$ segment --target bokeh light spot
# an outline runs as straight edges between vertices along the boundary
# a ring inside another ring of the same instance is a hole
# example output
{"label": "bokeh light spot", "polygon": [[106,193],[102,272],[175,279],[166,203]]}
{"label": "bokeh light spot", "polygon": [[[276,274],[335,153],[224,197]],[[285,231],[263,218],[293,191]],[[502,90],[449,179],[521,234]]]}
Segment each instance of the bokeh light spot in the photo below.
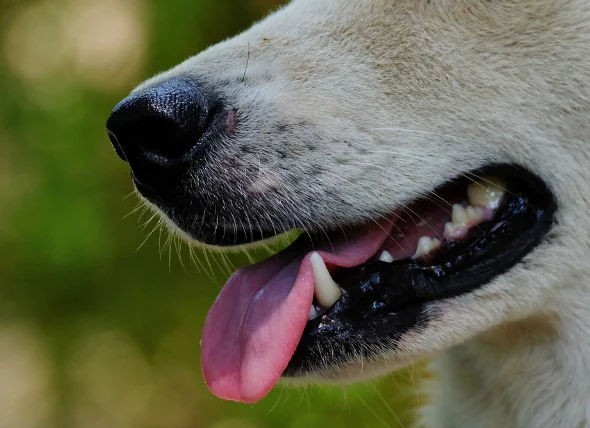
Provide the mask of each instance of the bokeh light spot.
{"label": "bokeh light spot", "polygon": [[129,85],[131,79],[138,74],[143,64],[146,47],[145,11],[140,2],[133,0],[72,0],[69,8],[65,10],[63,23],[65,32],[69,45],[69,52],[73,61],[74,69],[78,77],[99,88],[108,89],[116,89],[122,85]]}
{"label": "bokeh light spot", "polygon": [[119,90],[123,86],[129,86],[131,82],[140,72],[144,63],[147,40],[145,7],[138,0],[103,0],[99,2],[88,0],[69,0],[67,3],[44,1],[27,5],[14,11],[4,35],[3,51],[10,70],[27,83],[48,82],[54,77],[74,78],[80,82],[100,90]]}
{"label": "bokeh light spot", "polygon": [[7,27],[4,39],[4,52],[8,65],[12,72],[27,81],[37,81],[50,78],[54,75],[63,71],[67,62],[67,56],[65,40],[61,20],[62,13],[57,7],[46,2],[31,4],[15,12]]}
{"label": "bokeh light spot", "polygon": [[52,368],[49,364],[48,354],[42,341],[42,336],[32,327],[21,325],[2,325],[0,331],[0,427],[29,428],[46,428],[50,426],[51,414],[54,404],[52,390]]}

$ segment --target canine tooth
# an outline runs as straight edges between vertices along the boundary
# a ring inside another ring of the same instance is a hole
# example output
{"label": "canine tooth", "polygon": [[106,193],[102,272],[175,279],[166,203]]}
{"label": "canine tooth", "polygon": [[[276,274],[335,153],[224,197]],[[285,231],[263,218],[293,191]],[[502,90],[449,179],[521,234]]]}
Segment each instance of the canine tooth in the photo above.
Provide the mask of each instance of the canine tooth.
{"label": "canine tooth", "polygon": [[391,263],[395,260],[393,256],[387,251],[383,251],[380,256],[379,259],[379,260],[384,262]]}
{"label": "canine tooth", "polygon": [[419,239],[416,251],[414,257],[419,257],[423,255],[427,254],[439,248],[441,244],[441,241],[437,239],[433,239],[427,236],[424,236]]}
{"label": "canine tooth", "polygon": [[484,177],[484,178],[468,185],[467,192],[470,204],[476,206],[481,206],[493,209],[497,208],[506,190],[506,184],[504,180],[498,177]]}
{"label": "canine tooth", "polygon": [[468,220],[468,214],[466,210],[459,204],[454,204],[452,210],[452,223],[456,226],[464,226],[467,224]]}
{"label": "canine tooth", "polygon": [[310,256],[310,260],[315,278],[315,295],[319,303],[323,306],[327,308],[331,307],[341,296],[341,291],[339,285],[334,282],[321,256],[316,251]]}
{"label": "canine tooth", "polygon": [[318,317],[319,315],[319,314],[315,307],[312,305],[310,308],[309,317],[308,315],[308,320],[312,320]]}

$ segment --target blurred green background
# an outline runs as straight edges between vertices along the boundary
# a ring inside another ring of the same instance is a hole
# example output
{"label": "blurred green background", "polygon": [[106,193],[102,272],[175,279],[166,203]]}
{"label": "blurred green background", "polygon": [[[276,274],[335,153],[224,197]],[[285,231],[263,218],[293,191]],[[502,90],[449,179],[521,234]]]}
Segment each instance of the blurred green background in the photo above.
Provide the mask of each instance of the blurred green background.
{"label": "blurred green background", "polygon": [[213,260],[213,276],[191,262],[186,246],[165,245],[166,235],[156,231],[146,240],[156,224],[150,213],[133,212],[137,205],[126,166],[117,158],[106,137],[104,125],[110,110],[134,85],[250,25],[281,3],[277,0],[0,0],[0,428],[79,428],[316,427],[333,425],[343,427],[407,427],[419,398],[413,368],[379,381],[348,388],[312,387],[296,390],[279,387],[256,406],[224,402],[210,395],[202,379],[199,364],[199,338],[205,314],[229,273]]}

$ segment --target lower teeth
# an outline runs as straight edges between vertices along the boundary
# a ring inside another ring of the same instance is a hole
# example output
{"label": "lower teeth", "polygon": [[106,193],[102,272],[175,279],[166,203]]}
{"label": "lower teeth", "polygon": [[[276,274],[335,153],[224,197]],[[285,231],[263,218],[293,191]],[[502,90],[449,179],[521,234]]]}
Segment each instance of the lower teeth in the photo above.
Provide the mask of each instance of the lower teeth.
{"label": "lower teeth", "polygon": [[[451,222],[446,222],[441,239],[423,236],[419,239],[414,256],[399,262],[414,266],[414,260],[433,253],[443,246],[442,239],[453,242],[452,247],[467,235],[471,227],[479,224],[487,219],[483,209],[496,210],[505,194],[505,182],[501,179],[494,177],[485,177],[480,180],[469,185],[467,191],[470,205],[464,207],[460,204],[453,205]],[[317,303],[311,306],[308,318],[311,321],[321,316],[341,298],[342,292],[339,285],[333,280],[320,254],[312,253],[310,260],[314,274],[314,292]],[[395,257],[387,250],[383,250],[380,254],[378,260],[388,264],[398,263]],[[438,275],[423,266],[415,266],[420,275]]]}
{"label": "lower teeth", "polygon": [[379,259],[380,261],[388,263],[392,263],[395,260],[393,256],[387,251],[383,251],[380,256]]}

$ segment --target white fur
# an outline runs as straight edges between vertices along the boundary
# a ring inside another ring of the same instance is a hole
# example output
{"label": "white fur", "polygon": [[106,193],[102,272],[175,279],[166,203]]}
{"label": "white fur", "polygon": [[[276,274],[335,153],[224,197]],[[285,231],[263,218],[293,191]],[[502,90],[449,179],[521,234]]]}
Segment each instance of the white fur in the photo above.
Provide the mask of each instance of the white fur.
{"label": "white fur", "polygon": [[[332,227],[399,207],[453,177],[491,162],[515,163],[528,168],[548,183],[558,200],[557,224],[544,242],[519,265],[473,293],[429,305],[433,321],[404,335],[395,351],[363,369],[360,362],[328,375],[338,381],[376,375],[419,358],[434,356],[438,380],[432,391],[432,404],[423,412],[426,427],[581,427],[590,425],[590,149],[590,1],[582,0],[296,0],[244,33],[213,47],[141,85],[145,87],[173,76],[188,74],[196,77],[231,102],[238,114],[237,134],[210,162],[212,168],[220,168],[246,180],[245,167],[259,165],[246,188],[250,196],[262,198],[271,190],[277,217],[288,212],[316,227]],[[244,216],[255,215],[244,206]],[[227,157],[237,160],[228,168]]]}

